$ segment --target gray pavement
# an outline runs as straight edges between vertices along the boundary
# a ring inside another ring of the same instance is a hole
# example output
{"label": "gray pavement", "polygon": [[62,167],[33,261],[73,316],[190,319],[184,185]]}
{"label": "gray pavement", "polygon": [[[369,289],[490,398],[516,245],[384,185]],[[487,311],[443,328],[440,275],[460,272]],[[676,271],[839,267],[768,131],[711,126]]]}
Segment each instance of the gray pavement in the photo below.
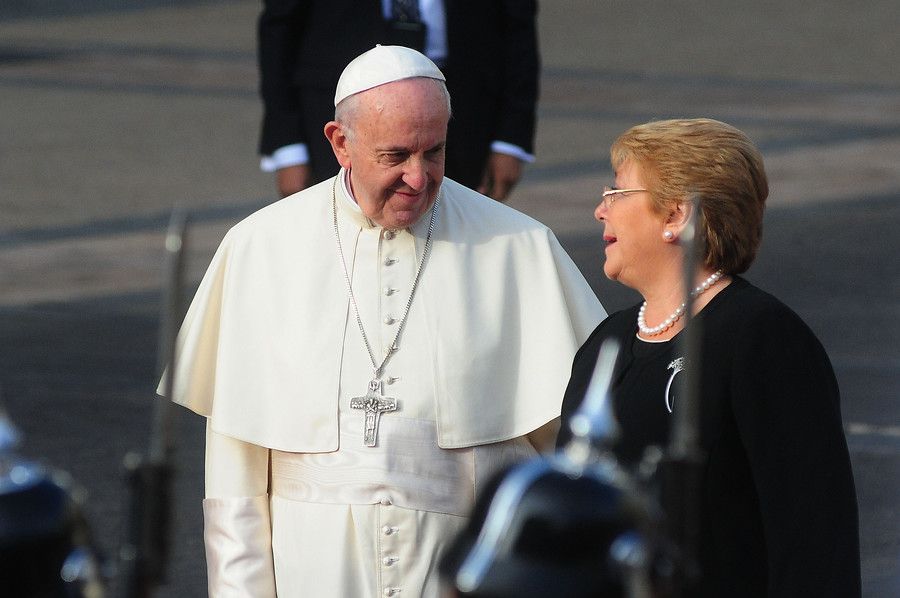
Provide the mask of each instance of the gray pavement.
{"label": "gray pavement", "polygon": [[[273,182],[256,169],[255,146],[260,107],[255,93],[254,20],[260,4],[255,0],[208,2],[11,0],[0,5],[0,383],[5,404],[27,439],[23,451],[70,472],[89,491],[88,514],[100,544],[112,553],[118,542],[125,498],[120,464],[126,451],[146,448],[154,383],[163,232],[169,210],[176,202],[192,212],[190,279],[195,284],[223,232],[238,219],[273,199]],[[829,351],[842,388],[843,410],[860,502],[864,597],[900,596],[900,352],[895,341],[900,334],[900,70],[896,66],[900,6],[895,1],[747,2],[544,0],[540,18],[543,71],[537,163],[530,167],[511,204],[552,226],[609,309],[627,306],[635,295],[601,278],[599,234],[591,215],[600,187],[610,178],[606,152],[614,136],[634,123],[672,116],[712,116],[746,129],[764,151],[772,188],[763,248],[748,278],[784,299],[809,322]],[[174,534],[169,580],[160,596],[205,595],[200,505],[202,493],[202,420],[179,410]]]}

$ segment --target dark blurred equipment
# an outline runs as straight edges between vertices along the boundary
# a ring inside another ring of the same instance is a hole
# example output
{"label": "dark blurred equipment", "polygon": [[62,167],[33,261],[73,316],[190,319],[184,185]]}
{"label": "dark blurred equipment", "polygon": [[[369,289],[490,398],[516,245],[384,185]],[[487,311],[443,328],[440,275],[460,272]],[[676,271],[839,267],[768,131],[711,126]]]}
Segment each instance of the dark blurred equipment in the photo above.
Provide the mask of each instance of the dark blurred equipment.
{"label": "dark blurred equipment", "polygon": [[[111,577],[119,591],[114,594],[129,598],[148,598],[165,579],[170,517],[170,489],[172,477],[171,401],[156,400],[150,449],[146,457],[133,453],[126,456],[125,463],[130,493],[124,539],[119,549],[116,570],[101,577],[101,561],[92,544],[88,526],[82,513],[82,492],[75,488],[67,475],[23,459],[14,452],[18,445],[18,434],[0,405],[0,595],[19,598],[99,598],[105,595],[105,583]],[[160,369],[167,368],[166,394],[171,397],[176,333],[181,317],[186,220],[182,211],[176,209],[172,216],[166,240],[167,292],[162,318],[159,351]]]}
{"label": "dark blurred equipment", "polygon": [[0,405],[0,594],[7,596],[38,598],[98,598],[103,595],[98,556],[92,545],[89,531],[82,513],[80,494],[65,474],[45,468],[16,454],[18,435]]}
{"label": "dark blurred equipment", "polygon": [[678,397],[682,397],[672,425],[669,445],[662,466],[664,474],[664,492],[660,499],[666,510],[667,535],[674,550],[672,555],[674,562],[671,584],[673,597],[684,595],[687,588],[699,580],[701,573],[697,561],[698,553],[700,486],[704,456],[700,447],[700,403],[699,386],[702,364],[700,347],[701,331],[693,316],[693,305],[695,298],[690,291],[695,285],[695,275],[702,258],[705,240],[699,237],[700,198],[693,193],[688,202],[690,209],[689,219],[678,237],[684,254],[682,274],[685,298],[684,328],[679,340],[681,351],[688,365],[679,377]]}
{"label": "dark blurred equipment", "polygon": [[[170,522],[173,443],[171,432],[172,402],[159,398],[155,403],[153,428],[147,457],[131,452],[125,459],[129,487],[128,524],[125,537],[119,551],[119,594],[126,598],[149,598],[157,586],[165,582],[165,566],[167,561]],[[171,397],[175,376],[175,350],[177,331],[182,315],[184,262],[187,219],[182,210],[176,209],[172,214],[165,243],[167,278],[165,301],[161,319],[158,359],[160,373],[164,375],[165,396]]]}
{"label": "dark blurred equipment", "polygon": [[[476,598],[523,598],[551,596],[559,598],[673,598],[684,595],[699,578],[697,555],[699,484],[703,456],[699,447],[699,395],[697,391],[700,361],[698,324],[692,320],[694,278],[702,239],[695,239],[699,201],[692,196],[690,218],[679,239],[684,248],[685,330],[679,341],[689,366],[679,380],[681,407],[676,412],[666,453],[649,451],[636,474],[622,468],[611,450],[618,436],[617,422],[612,411],[611,387],[618,346],[612,339],[603,343],[584,400],[569,422],[571,440],[561,451],[549,457],[533,459],[501,473],[479,497],[467,529],[454,541],[441,563],[441,576],[458,596]],[[659,476],[661,483],[651,488],[651,480]]]}
{"label": "dark blurred equipment", "polygon": [[550,457],[532,459],[500,475],[493,486],[481,494],[468,528],[458,537],[441,564],[442,576],[461,596],[483,598],[554,596],[560,598],[623,596],[642,598],[654,596],[653,586],[660,564],[660,512],[649,493],[628,473],[620,467],[609,450],[618,433],[610,403],[609,388],[618,348],[613,341],[603,345],[585,400],[570,423],[572,439],[564,450]]}

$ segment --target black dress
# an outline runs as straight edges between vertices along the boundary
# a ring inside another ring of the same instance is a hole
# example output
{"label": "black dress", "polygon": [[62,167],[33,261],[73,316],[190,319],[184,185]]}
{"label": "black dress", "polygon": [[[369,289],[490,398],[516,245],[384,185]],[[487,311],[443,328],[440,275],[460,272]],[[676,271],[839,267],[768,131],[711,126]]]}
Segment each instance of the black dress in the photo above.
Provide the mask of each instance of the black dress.
{"label": "black dress", "polygon": [[[848,451],[842,427],[838,387],[828,357],[814,334],[790,308],[738,276],[712,299],[695,320],[702,326],[701,409],[701,444],[705,460],[701,488],[699,556],[702,573],[701,587],[688,595],[724,597],[852,597],[861,595],[857,505]],[[623,345],[613,380],[614,406],[623,433],[615,451],[624,464],[635,465],[648,445],[666,446],[672,417],[670,408],[678,410],[677,373],[681,365],[677,342],[649,343],[636,339],[638,306],[615,313],[601,323],[577,353],[563,405],[563,430],[558,445],[568,440],[566,422],[583,399],[602,341],[613,336]]]}

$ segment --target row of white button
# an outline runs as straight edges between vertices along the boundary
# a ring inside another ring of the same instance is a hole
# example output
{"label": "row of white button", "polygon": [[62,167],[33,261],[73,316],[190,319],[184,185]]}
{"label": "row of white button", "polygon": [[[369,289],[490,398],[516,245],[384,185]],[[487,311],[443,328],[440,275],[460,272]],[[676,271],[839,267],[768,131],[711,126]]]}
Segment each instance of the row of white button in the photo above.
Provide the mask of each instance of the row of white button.
{"label": "row of white button", "polygon": [[[395,596],[401,592],[401,588],[391,587],[385,587],[382,594],[387,597]],[[391,535],[399,531],[399,528],[388,525],[382,526],[382,533],[387,536]],[[387,556],[382,559],[383,566],[391,566],[399,560],[399,557]],[[383,291],[385,296],[391,296],[399,290],[385,285]],[[396,318],[389,314],[383,320],[384,324],[390,326],[397,322]],[[384,259],[384,265],[388,267],[396,264],[399,260],[395,258],[388,257]],[[384,233],[384,239],[391,240],[395,237],[395,232],[387,229]],[[383,506],[392,505],[390,498],[385,498],[380,501]],[[398,377],[389,377],[386,382],[391,385],[398,380]]]}
{"label": "row of white button", "polygon": [[[388,525],[385,525],[380,529],[385,536],[389,536],[398,532],[400,528]],[[383,595],[389,597],[400,593],[402,589],[394,587],[385,587],[383,590]],[[383,566],[391,566],[399,560],[399,557],[387,556],[382,559]],[[381,504],[385,505],[390,504],[390,499],[382,499]]]}

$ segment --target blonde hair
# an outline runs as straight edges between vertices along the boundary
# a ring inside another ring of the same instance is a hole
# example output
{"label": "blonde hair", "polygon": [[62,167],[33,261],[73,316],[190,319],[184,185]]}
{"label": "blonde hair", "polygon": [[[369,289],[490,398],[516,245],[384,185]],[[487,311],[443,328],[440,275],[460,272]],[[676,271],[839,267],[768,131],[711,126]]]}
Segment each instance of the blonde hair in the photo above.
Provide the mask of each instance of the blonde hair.
{"label": "blonde hair", "polygon": [[612,165],[615,170],[626,160],[635,162],[644,172],[646,185],[651,194],[654,210],[662,214],[693,197],[700,199],[699,229],[705,266],[732,274],[744,272],[754,260],[761,240],[763,212],[769,190],[761,153],[743,132],[728,124],[710,119],[678,119],[651,122],[633,127],[617,138],[610,151]]}

